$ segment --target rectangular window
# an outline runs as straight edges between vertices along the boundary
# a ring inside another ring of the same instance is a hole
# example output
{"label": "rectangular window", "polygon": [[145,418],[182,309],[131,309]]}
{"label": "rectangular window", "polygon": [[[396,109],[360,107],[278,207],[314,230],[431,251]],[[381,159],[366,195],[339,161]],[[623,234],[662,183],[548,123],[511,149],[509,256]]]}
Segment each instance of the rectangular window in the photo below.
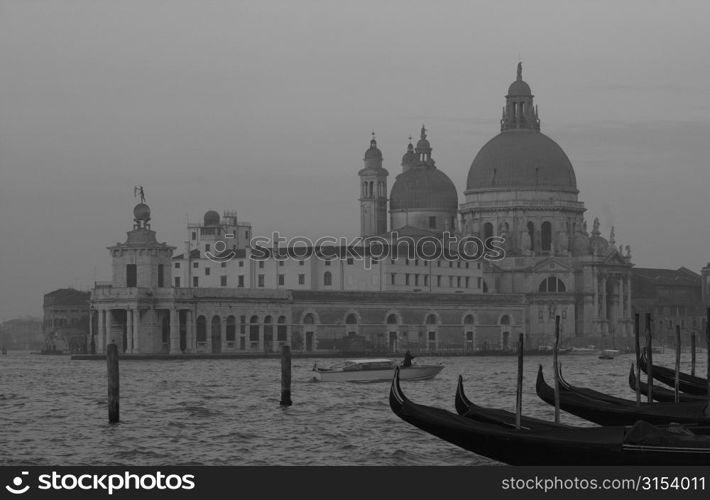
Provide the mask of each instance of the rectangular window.
{"label": "rectangular window", "polygon": [[481,287],[482,282],[482,278],[478,277],[477,280],[477,288],[480,289]]}
{"label": "rectangular window", "polygon": [[197,236],[197,233],[194,231],[193,231],[191,236],[192,240],[196,240]]}
{"label": "rectangular window", "polygon": [[405,274],[405,285],[410,285],[410,274],[406,273],[408,274]]}
{"label": "rectangular window", "polygon": [[461,288],[461,277],[459,277],[461,276],[457,277],[457,288]]}
{"label": "rectangular window", "polygon": [[241,268],[245,267],[244,266],[244,261],[242,260],[240,260],[238,266]]}
{"label": "rectangular window", "polygon": [[222,275],[221,277],[220,275],[220,284],[222,287],[226,287],[227,285],[227,277],[226,275]]}
{"label": "rectangular window", "polygon": [[238,286],[239,288],[243,288],[244,286],[244,275],[239,275],[238,278]]}
{"label": "rectangular window", "polygon": [[330,260],[326,260],[324,265],[327,266],[331,266],[331,262]]}
{"label": "rectangular window", "polygon": [[181,266],[180,262],[176,262],[174,265],[175,270],[176,269],[179,269]]}
{"label": "rectangular window", "polygon": [[298,277],[298,284],[300,285],[304,285],[305,283],[305,274],[299,274]]}
{"label": "rectangular window", "polygon": [[424,286],[428,286],[428,275],[424,275]]}
{"label": "rectangular window", "polygon": [[279,274],[278,277],[278,282],[279,286],[284,286],[285,282],[285,275],[283,274]]}
{"label": "rectangular window", "polygon": [[265,268],[264,267],[264,262],[265,261],[261,260],[260,259],[258,267],[261,269]]}
{"label": "rectangular window", "polygon": [[285,264],[283,260],[279,260],[279,267],[283,267]]}
{"label": "rectangular window", "polygon": [[436,216],[429,216],[429,228],[434,229],[436,228]]}
{"label": "rectangular window", "polygon": [[205,252],[209,252],[211,247],[210,248],[210,244],[205,244]]}
{"label": "rectangular window", "polygon": [[395,285],[396,283],[396,273],[391,273],[391,285]]}
{"label": "rectangular window", "polygon": [[465,268],[468,269],[469,269],[469,262],[466,262],[465,264]]}
{"label": "rectangular window", "polygon": [[467,277],[465,279],[465,288],[469,288],[470,286],[470,279],[471,278]]}
{"label": "rectangular window", "polygon": [[174,284],[175,288],[180,288],[180,277],[175,277],[174,280]]}
{"label": "rectangular window", "polygon": [[440,275],[438,275],[437,278],[437,287],[441,287],[442,276]]}
{"label": "rectangular window", "polygon": [[222,268],[226,268],[227,264],[226,262],[222,262],[221,265]]}
{"label": "rectangular window", "polygon": [[263,274],[259,274],[258,277],[258,287],[264,287],[264,276]]}
{"label": "rectangular window", "polygon": [[157,269],[158,273],[158,287],[160,288],[164,287],[164,266],[163,264],[159,264]]}
{"label": "rectangular window", "polygon": [[415,274],[414,277],[414,285],[417,286],[419,285],[419,274]]}
{"label": "rectangular window", "polygon": [[193,277],[193,287],[199,287],[199,280],[197,276]]}
{"label": "rectangular window", "polygon": [[453,262],[451,261],[449,261],[449,267],[452,268],[453,266]]}
{"label": "rectangular window", "polygon": [[199,266],[199,262],[194,262],[193,264],[193,268],[198,268]]}
{"label": "rectangular window", "polygon": [[204,270],[206,276],[211,274],[211,268],[207,267]]}
{"label": "rectangular window", "polygon": [[453,288],[453,276],[449,276],[449,288]]}
{"label": "rectangular window", "polygon": [[353,265],[354,261],[355,260],[351,257],[348,257],[347,260],[347,264],[349,265]]}
{"label": "rectangular window", "polygon": [[137,269],[136,264],[126,264],[126,287],[137,287]]}
{"label": "rectangular window", "polygon": [[299,266],[304,266],[304,262],[303,260],[299,260]]}

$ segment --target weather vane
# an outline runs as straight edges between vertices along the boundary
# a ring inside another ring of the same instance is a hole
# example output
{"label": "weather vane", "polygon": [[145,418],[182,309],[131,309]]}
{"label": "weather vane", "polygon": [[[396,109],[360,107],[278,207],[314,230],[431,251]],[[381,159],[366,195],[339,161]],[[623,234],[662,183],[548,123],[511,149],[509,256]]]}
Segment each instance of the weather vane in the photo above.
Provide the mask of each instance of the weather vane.
{"label": "weather vane", "polygon": [[143,186],[135,186],[134,189],[134,197],[140,196],[141,203],[145,203],[145,195]]}

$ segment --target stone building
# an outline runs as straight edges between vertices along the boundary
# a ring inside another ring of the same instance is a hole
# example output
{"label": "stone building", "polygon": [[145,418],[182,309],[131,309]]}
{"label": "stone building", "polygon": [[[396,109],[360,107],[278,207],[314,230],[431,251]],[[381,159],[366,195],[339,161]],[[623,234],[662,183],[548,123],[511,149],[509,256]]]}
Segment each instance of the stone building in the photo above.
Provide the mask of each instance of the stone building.
{"label": "stone building", "polygon": [[44,295],[43,308],[44,314],[42,328],[45,341],[44,349],[66,351],[77,353],[87,352],[89,348],[89,321],[91,292],[80,291],[70,288],[55,290]]}

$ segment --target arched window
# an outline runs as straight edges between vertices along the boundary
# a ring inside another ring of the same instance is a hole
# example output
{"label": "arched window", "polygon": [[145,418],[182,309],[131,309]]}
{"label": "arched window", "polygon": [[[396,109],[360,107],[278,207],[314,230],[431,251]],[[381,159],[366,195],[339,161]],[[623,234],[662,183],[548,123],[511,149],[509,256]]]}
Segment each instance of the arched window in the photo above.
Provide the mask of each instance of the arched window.
{"label": "arched window", "polygon": [[548,277],[541,282],[539,286],[539,292],[548,293],[559,293],[566,292],[566,287],[563,281],[555,277]]}
{"label": "arched window", "polygon": [[287,333],[286,316],[279,316],[277,323],[277,341],[282,342],[287,342]]}
{"label": "arched window", "polygon": [[541,247],[542,251],[550,251],[551,249],[552,234],[551,223],[547,221],[542,223],[541,228]]}
{"label": "arched window", "polygon": [[396,315],[395,314],[391,314],[387,316],[386,322],[387,324],[394,325],[398,324],[398,319]]}
{"label": "arched window", "polygon": [[487,221],[484,225],[484,240],[488,240],[487,239],[492,237],[493,235],[493,224]]}
{"label": "arched window", "polygon": [[435,315],[433,314],[429,314],[426,319],[426,324],[431,325],[436,325],[437,323],[437,319]]}
{"label": "arched window", "polygon": [[196,338],[197,342],[206,342],[207,338],[206,333],[206,318],[203,316],[198,316],[196,323]]}
{"label": "arched window", "polygon": [[252,342],[259,342],[259,319],[257,315],[253,315],[250,319],[249,336],[249,340]]}
{"label": "arched window", "polygon": [[346,324],[357,324],[357,317],[356,315],[351,313],[346,318]]}
{"label": "arched window", "polygon": [[530,241],[530,249],[531,251],[535,251],[535,230],[534,223],[530,220],[527,224],[527,229]]}
{"label": "arched window", "polygon": [[313,324],[315,323],[314,319],[313,314],[309,313],[305,315],[303,321],[304,324]]}
{"label": "arched window", "polygon": [[465,316],[464,320],[464,324],[467,325],[473,325],[474,323],[474,316],[470,314],[469,314]]}
{"label": "arched window", "polygon": [[332,275],[330,271],[326,271],[323,276],[323,282],[324,286],[332,286]]}
{"label": "arched window", "polygon": [[502,325],[510,325],[510,317],[507,315],[505,315],[501,318],[500,323]]}
{"label": "arched window", "polygon": [[226,339],[229,343],[235,341],[236,331],[236,320],[235,316],[231,315],[227,317],[226,324]]}

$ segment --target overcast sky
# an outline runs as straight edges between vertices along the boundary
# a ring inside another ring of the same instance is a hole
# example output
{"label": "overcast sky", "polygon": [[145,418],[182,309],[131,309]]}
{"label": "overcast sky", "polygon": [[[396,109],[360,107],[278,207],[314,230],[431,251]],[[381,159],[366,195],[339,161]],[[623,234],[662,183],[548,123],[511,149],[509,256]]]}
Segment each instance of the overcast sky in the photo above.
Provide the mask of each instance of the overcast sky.
{"label": "overcast sky", "polygon": [[181,247],[186,237],[185,219],[198,220],[208,209],[234,209],[260,233],[357,235],[359,231],[358,172],[373,128],[390,174],[398,173],[408,136],[427,126],[437,166],[453,179],[462,203],[468,169],[477,151],[497,132],[506,89],[514,79],[519,56],[539,109],[542,131],[558,142],[572,161],[589,223],[598,216],[605,236],[614,224],[617,243],[630,244],[637,267],[688,267],[698,272],[710,259],[710,63],[706,44],[710,1],[620,1],[340,1],[134,0],[0,0],[0,321],[24,314],[41,314],[43,294],[62,286],[89,289],[93,281],[111,277],[107,246],[123,240],[132,223],[133,185],[143,184],[159,240]]}

